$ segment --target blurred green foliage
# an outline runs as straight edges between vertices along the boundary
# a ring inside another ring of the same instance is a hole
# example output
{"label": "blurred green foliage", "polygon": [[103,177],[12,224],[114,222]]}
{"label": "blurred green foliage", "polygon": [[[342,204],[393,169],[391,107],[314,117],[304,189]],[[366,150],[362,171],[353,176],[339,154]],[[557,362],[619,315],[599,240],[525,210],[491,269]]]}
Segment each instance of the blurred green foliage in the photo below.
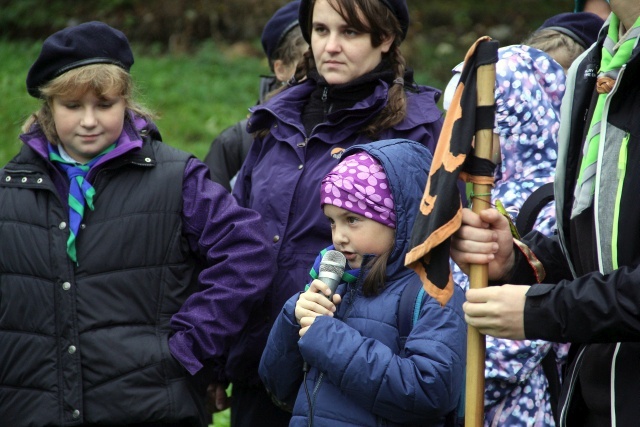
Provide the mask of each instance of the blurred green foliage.
{"label": "blurred green foliage", "polygon": [[[288,0],[156,0],[152,2],[144,0],[102,0],[94,3],[81,0],[49,0],[45,3],[41,0],[0,0],[0,38],[40,40],[64,26],[88,20],[101,20],[125,32],[130,40],[141,47],[137,53],[194,54],[201,50],[202,43],[210,42],[238,45],[243,54],[259,58],[263,55],[259,39],[264,24],[275,10],[285,4]],[[469,46],[480,36],[489,35],[504,45],[516,43],[538,27],[548,16],[573,10],[573,0],[529,0],[507,1],[450,0],[446,1],[407,0],[411,15],[411,27],[403,48],[411,66],[424,78],[423,82],[436,86],[449,79],[451,67],[460,62]]]}
{"label": "blurred green foliage", "polygon": [[[39,104],[24,91],[24,79],[30,65],[36,57],[43,39],[64,26],[88,20],[101,20],[124,31],[132,43],[136,60],[132,72],[148,105],[161,114],[158,123],[165,141],[204,157],[211,140],[223,129],[246,115],[248,107],[255,103],[258,89],[258,75],[269,72],[259,40],[264,22],[287,0],[237,0],[225,2],[217,0],[104,0],[97,2],[71,0],[0,0],[0,158],[0,164],[4,164],[19,147],[17,137],[21,123]],[[475,0],[452,0],[439,2],[419,0],[408,0],[411,16],[411,28],[402,48],[408,63],[414,69],[417,82],[443,89],[450,76],[450,69],[462,60],[468,47],[481,35],[490,35],[505,45],[517,42],[540,25],[546,17],[572,9],[573,0],[530,0],[479,2]]]}
{"label": "blurred green foliage", "polygon": [[[209,0],[105,0],[94,2],[79,0],[49,0],[45,3],[41,0],[0,0],[0,35],[12,38],[42,38],[66,25],[87,20],[102,20],[122,30],[134,41],[148,44],[157,42],[169,50],[191,50],[201,41],[211,39],[231,43],[258,38],[265,22],[277,8],[285,4],[288,0],[237,0],[231,1]],[[465,48],[469,44],[467,39],[493,32],[500,36],[506,44],[519,40],[551,15],[573,10],[573,0],[529,0],[507,1],[450,0],[446,1],[407,0],[412,21],[407,43],[426,42],[433,44],[449,43],[458,48],[461,42]]]}

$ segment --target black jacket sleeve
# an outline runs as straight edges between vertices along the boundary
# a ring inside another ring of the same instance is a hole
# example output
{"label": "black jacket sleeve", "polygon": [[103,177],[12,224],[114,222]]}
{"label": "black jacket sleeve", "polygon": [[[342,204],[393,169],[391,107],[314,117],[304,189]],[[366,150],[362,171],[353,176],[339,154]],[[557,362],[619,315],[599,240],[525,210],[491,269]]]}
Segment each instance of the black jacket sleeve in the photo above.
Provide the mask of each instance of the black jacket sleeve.
{"label": "black jacket sleeve", "polygon": [[633,341],[640,341],[640,267],[623,267],[607,275],[593,272],[577,278],[573,278],[565,256],[556,237],[549,238],[535,231],[526,235],[522,240],[542,264],[546,273],[542,283],[536,284],[535,277],[527,259],[520,252],[516,258],[516,265],[506,283],[534,284],[527,293],[524,312],[525,336],[529,339],[542,339],[555,342],[588,343],[599,343]]}
{"label": "black jacket sleeve", "polygon": [[245,119],[223,130],[219,136],[214,139],[206,156],[204,162],[209,168],[212,180],[222,185],[229,191],[231,191],[230,181],[239,171],[246,156],[253,139],[252,135],[246,131],[247,120]]}
{"label": "black jacket sleeve", "polygon": [[572,276],[570,268],[563,253],[557,236],[548,237],[537,231],[531,231],[520,240],[531,250],[534,259],[528,259],[526,255],[514,245],[514,249],[516,254],[515,264],[510,275],[503,280],[502,283],[519,284],[531,284],[538,283],[537,277],[532,266],[533,262],[538,261],[542,264],[544,271],[544,275],[541,279],[541,283],[556,283],[564,279],[571,279]]}
{"label": "black jacket sleeve", "polygon": [[563,280],[556,284],[540,284],[532,286],[527,294],[524,313],[525,336],[529,339],[543,339],[556,342],[593,343],[640,341],[640,267],[623,267],[607,275],[603,275],[597,272],[590,273],[573,280]]}

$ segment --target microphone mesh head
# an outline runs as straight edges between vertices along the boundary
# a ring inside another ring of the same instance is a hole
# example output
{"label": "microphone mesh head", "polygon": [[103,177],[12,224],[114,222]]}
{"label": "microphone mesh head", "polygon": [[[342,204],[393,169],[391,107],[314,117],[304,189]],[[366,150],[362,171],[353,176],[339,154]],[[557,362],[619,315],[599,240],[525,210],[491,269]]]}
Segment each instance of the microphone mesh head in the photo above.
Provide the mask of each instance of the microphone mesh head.
{"label": "microphone mesh head", "polygon": [[330,272],[335,274],[341,277],[344,273],[346,262],[346,257],[340,252],[335,250],[327,251],[323,257],[319,267],[320,272]]}

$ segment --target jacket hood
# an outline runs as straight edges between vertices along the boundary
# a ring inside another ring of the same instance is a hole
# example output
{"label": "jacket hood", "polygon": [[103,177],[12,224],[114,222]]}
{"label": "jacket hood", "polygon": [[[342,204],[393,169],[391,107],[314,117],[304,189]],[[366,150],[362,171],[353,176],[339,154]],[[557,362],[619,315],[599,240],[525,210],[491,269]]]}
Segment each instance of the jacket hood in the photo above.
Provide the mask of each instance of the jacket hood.
{"label": "jacket hood", "polygon": [[404,267],[405,256],[409,249],[410,236],[425,188],[432,160],[432,154],[430,150],[420,143],[405,139],[390,139],[352,146],[342,154],[342,158],[360,151],[365,151],[379,161],[386,173],[394,199],[396,215],[395,245],[387,265],[387,275],[391,280],[412,272]]}
{"label": "jacket hood", "polygon": [[[524,133],[530,135],[534,133],[540,133],[538,129],[546,127],[542,122],[547,114],[558,116],[565,89],[565,74],[561,65],[545,52],[526,45],[512,45],[498,50],[499,60],[496,65],[496,118],[493,131],[506,138],[512,135],[520,136]],[[541,109],[532,111],[522,108],[522,102],[536,102]]]}

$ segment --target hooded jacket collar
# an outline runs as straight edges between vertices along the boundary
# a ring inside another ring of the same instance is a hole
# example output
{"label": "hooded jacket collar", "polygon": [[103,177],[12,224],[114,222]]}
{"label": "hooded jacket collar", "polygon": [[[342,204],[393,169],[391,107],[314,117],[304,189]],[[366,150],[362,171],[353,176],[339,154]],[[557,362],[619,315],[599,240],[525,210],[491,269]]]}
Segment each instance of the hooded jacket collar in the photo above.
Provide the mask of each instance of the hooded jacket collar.
{"label": "hooded jacket collar", "polygon": [[423,144],[403,139],[379,140],[371,143],[356,145],[348,149],[342,154],[342,158],[359,151],[365,151],[378,160],[383,167],[387,176],[394,199],[396,218],[395,245],[388,261],[387,272],[388,279],[393,280],[413,272],[404,266],[405,256],[409,249],[409,244],[412,230],[426,184],[432,158],[431,152]]}

